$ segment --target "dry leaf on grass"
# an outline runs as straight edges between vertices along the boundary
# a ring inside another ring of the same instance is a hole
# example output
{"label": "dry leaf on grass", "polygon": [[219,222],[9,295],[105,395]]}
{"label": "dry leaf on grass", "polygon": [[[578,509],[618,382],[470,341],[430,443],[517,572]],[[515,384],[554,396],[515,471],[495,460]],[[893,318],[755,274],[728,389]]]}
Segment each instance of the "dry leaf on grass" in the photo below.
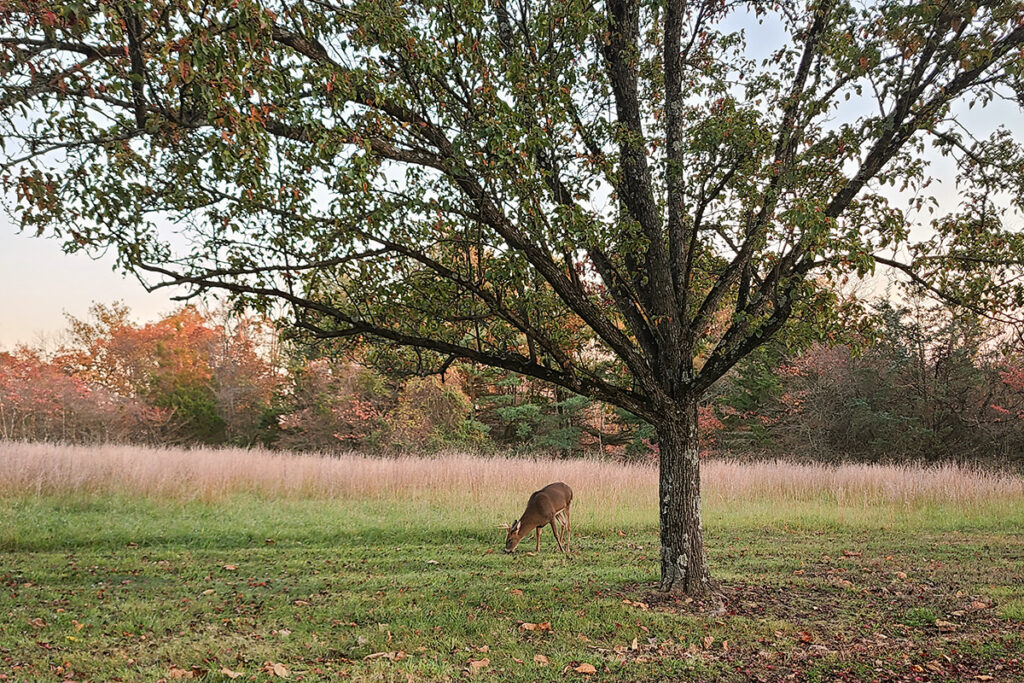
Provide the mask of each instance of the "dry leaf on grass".
{"label": "dry leaf on grass", "polygon": [[710,635],[703,637],[703,645],[705,649],[710,649],[715,641],[714,637]]}
{"label": "dry leaf on grass", "polygon": [[33,618],[26,620],[28,624],[36,628],[42,628],[46,627],[46,624],[42,618]]}
{"label": "dry leaf on grass", "polygon": [[283,678],[287,678],[290,676],[290,672],[286,666],[280,663],[276,663],[268,661],[264,663],[263,672],[267,673],[268,675]]}
{"label": "dry leaf on grass", "polygon": [[173,679],[190,679],[194,678],[194,673],[190,670],[186,670],[174,667],[170,667],[168,674],[168,678]]}
{"label": "dry leaf on grass", "polygon": [[475,671],[479,671],[489,666],[491,661],[487,658],[483,658],[479,660],[473,660],[471,659],[468,663],[471,670]]}
{"label": "dry leaf on grass", "polygon": [[861,557],[862,553],[859,551],[855,551],[843,550],[841,554],[845,557]]}
{"label": "dry leaf on grass", "polygon": [[231,564],[225,564],[222,568],[228,571],[234,571],[238,569],[239,568],[235,565]]}
{"label": "dry leaf on grass", "polygon": [[588,663],[581,663],[580,665],[574,668],[575,671],[582,674],[588,675],[596,673],[596,668],[592,665]]}
{"label": "dry leaf on grass", "polygon": [[533,656],[533,661],[543,666],[547,666],[549,664],[549,660],[545,655],[537,654]]}
{"label": "dry leaf on grass", "polygon": [[220,671],[220,673],[226,676],[230,679],[236,679],[244,675],[242,672],[237,672],[230,669],[224,666]]}
{"label": "dry leaf on grass", "polygon": [[957,630],[957,625],[951,622],[946,621],[938,619],[936,619],[934,624],[940,632],[951,632]]}
{"label": "dry leaf on grass", "polygon": [[523,591],[520,589],[512,589],[509,594],[516,595],[523,595]]}
{"label": "dry leaf on grass", "polygon": [[990,606],[987,603],[979,601],[972,601],[969,606],[971,610],[981,610],[986,609]]}
{"label": "dry leaf on grass", "polygon": [[528,622],[524,622],[520,625],[520,629],[524,630],[533,631],[551,631],[551,622],[532,623]]}

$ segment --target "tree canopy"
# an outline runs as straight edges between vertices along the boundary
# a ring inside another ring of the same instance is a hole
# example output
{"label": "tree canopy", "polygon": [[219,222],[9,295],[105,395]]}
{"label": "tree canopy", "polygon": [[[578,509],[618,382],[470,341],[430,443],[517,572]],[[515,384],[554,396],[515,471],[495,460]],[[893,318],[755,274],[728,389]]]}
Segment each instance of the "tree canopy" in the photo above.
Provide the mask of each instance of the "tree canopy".
{"label": "tree canopy", "polygon": [[[663,445],[681,439],[686,460],[696,459],[695,401],[735,363],[795,320],[824,324],[836,302],[831,286],[846,275],[866,275],[882,264],[929,293],[990,314],[1022,306],[1021,233],[1003,220],[1023,197],[1024,155],[1008,129],[978,138],[965,123],[963,108],[1021,99],[1024,3],[951,0],[704,2],[440,0],[170,1],[2,0],[0,58],[4,182],[23,227],[65,238],[70,248],[115,249],[124,265],[161,283],[229,291],[248,304],[289,303],[298,327],[319,336],[379,341],[383,361],[428,372],[460,359],[520,372],[617,405],[657,426]],[[956,162],[958,201],[951,212],[930,216],[932,159]],[[663,526],[675,495],[667,479],[685,463],[663,456]],[[910,230],[917,219],[929,228],[923,236]]]}

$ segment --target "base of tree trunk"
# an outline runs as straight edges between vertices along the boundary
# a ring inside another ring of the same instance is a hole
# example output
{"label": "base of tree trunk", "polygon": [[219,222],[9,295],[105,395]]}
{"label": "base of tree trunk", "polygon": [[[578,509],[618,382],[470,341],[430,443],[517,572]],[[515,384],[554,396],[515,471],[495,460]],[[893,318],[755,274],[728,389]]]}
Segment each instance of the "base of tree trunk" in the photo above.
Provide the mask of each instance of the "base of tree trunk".
{"label": "base of tree trunk", "polygon": [[677,564],[675,568],[666,573],[664,567],[658,590],[662,592],[683,594],[689,597],[700,598],[711,596],[717,592],[714,584],[707,572],[701,574],[679,569]]}
{"label": "base of tree trunk", "polygon": [[714,589],[707,566],[703,540],[703,530],[701,518],[700,467],[696,400],[685,404],[667,423],[658,426],[660,467],[659,484],[661,560],[660,591],[679,593],[695,598],[705,598],[713,593]]}

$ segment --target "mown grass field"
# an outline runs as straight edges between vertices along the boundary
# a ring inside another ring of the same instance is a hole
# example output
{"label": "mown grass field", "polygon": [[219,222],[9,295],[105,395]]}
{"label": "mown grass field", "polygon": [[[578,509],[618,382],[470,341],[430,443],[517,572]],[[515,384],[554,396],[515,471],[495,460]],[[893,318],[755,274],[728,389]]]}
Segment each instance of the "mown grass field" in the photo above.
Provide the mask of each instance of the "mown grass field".
{"label": "mown grass field", "polygon": [[[782,464],[707,463],[706,527],[710,561],[724,597],[725,611],[655,593],[658,545],[652,469],[583,462],[519,462],[451,455],[424,461],[306,458],[239,452],[83,449],[0,443],[0,680],[231,680],[317,680],[341,677],[359,680],[902,680],[915,681],[1024,681],[1024,481],[957,469],[813,468]],[[575,488],[573,556],[561,557],[547,532],[538,555],[529,540],[512,557],[501,553],[503,532],[495,526],[516,516],[532,489],[559,478]]]}

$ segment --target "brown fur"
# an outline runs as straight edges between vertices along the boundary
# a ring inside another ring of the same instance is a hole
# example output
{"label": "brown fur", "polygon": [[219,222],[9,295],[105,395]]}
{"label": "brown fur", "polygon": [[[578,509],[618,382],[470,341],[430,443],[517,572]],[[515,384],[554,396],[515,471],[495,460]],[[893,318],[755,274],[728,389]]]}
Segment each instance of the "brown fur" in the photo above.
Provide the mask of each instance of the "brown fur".
{"label": "brown fur", "polygon": [[[509,526],[506,541],[505,552],[513,552],[521,540],[536,531],[536,548],[539,552],[540,538],[540,529],[544,526],[550,524],[558,547],[564,553],[568,553],[571,534],[570,508],[573,495],[571,488],[562,482],[557,482],[548,485],[532,494],[523,515]],[[555,525],[556,518],[564,529],[562,535],[566,540],[564,547],[559,532],[559,527]]]}

